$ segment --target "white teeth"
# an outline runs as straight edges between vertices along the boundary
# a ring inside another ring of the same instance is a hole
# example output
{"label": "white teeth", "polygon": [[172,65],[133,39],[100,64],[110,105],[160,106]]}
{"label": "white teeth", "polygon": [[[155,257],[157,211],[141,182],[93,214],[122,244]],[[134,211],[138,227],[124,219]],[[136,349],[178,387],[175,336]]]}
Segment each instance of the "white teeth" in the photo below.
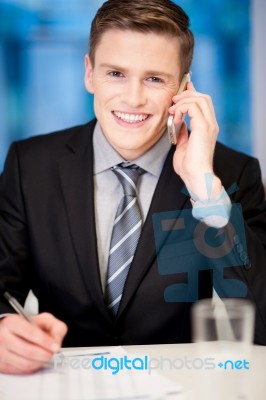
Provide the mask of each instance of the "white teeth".
{"label": "white teeth", "polygon": [[121,119],[126,122],[131,123],[141,122],[147,119],[148,117],[148,115],[146,114],[131,114],[119,112],[116,112],[115,110],[114,114],[120,119]]}

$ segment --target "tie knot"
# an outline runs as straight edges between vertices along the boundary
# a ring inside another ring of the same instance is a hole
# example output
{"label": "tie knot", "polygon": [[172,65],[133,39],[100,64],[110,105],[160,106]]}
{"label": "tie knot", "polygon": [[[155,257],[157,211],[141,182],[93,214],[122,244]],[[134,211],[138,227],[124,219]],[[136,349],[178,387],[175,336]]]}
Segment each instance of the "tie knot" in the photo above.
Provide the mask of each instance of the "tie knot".
{"label": "tie knot", "polygon": [[124,191],[124,195],[127,195],[135,197],[136,195],[137,181],[138,183],[139,176],[145,172],[142,168],[139,167],[135,164],[130,165],[126,165],[124,162],[113,167],[112,170],[115,174],[120,182],[122,186]]}

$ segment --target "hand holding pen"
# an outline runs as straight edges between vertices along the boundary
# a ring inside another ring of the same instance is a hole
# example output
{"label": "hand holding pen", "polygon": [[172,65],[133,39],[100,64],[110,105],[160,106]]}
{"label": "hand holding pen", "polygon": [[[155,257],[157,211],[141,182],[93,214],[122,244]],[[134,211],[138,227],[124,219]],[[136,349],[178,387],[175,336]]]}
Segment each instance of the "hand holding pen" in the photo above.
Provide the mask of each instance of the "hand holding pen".
{"label": "hand holding pen", "polygon": [[51,360],[54,354],[59,351],[63,339],[67,331],[67,326],[61,321],[56,318],[51,314],[47,313],[43,313],[30,317],[26,315],[22,307],[14,297],[1,285],[0,288],[1,293],[7,300],[12,307],[18,314],[11,314],[3,317],[0,321],[0,372],[16,374],[26,374],[34,372],[42,367]]}

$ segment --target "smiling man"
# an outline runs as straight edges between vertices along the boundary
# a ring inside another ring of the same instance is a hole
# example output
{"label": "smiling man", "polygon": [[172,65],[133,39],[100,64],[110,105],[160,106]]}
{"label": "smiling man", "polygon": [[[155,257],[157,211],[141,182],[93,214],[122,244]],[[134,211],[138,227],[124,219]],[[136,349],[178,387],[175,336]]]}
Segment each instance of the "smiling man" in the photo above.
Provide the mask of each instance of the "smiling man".
{"label": "smiling man", "polygon": [[[170,38],[166,35],[149,32],[145,34],[132,31],[125,31],[121,36],[121,29],[111,29],[103,34],[95,55],[92,61],[88,55],[85,60],[86,68],[85,82],[87,90],[95,94],[94,106],[97,117],[105,136],[114,149],[126,160],[133,160],[141,156],[157,142],[165,131],[167,119],[173,96],[177,93],[181,72],[177,38]],[[165,55],[158,59],[158,54]],[[110,42],[116,45],[110,47]]]}
{"label": "smiling man", "polygon": [[[183,93],[176,95],[183,76],[189,72],[192,60],[194,43],[187,16],[181,8],[169,0],[109,0],[98,10],[91,27],[89,54],[85,56],[85,86],[94,96],[95,120],[84,125],[14,143],[10,149],[0,183],[0,281],[22,304],[31,288],[38,298],[40,314],[33,317],[34,325],[12,313],[10,306],[2,299],[0,305],[0,371],[8,373],[28,373],[41,368],[60,346],[87,346],[187,342],[191,340],[190,315],[191,301],[167,301],[164,295],[166,287],[187,282],[187,273],[163,274],[159,272],[152,220],[154,214],[183,210],[192,210],[205,226],[220,227],[228,224],[231,206],[236,202],[242,204],[248,255],[239,268],[230,270],[230,275],[245,283],[247,291],[245,296],[255,303],[257,312],[255,338],[256,343],[266,344],[265,320],[266,316],[266,270],[264,265],[266,236],[266,210],[258,163],[255,159],[229,149],[217,142],[218,127],[211,98],[197,91],[192,82],[188,82]],[[170,144],[166,129],[169,113],[174,116],[175,123],[180,123],[185,114],[190,120],[190,133],[183,122],[175,146]],[[211,297],[213,288],[211,270],[202,273],[198,286],[199,298]],[[222,222],[208,208],[210,200],[212,205],[221,207],[225,210]],[[236,182],[240,189],[229,198],[224,189]],[[211,187],[206,186],[206,177],[211,177]],[[190,196],[184,193],[184,186],[188,189]],[[176,242],[177,248],[181,249],[182,244]]]}

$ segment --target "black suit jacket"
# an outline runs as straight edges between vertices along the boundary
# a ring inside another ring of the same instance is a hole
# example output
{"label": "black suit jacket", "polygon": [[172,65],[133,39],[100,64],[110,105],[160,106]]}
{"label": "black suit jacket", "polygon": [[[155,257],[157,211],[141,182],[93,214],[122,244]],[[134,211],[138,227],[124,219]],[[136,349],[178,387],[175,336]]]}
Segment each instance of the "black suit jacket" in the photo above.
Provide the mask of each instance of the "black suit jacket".
{"label": "black suit jacket", "polygon": [[[0,279],[19,301],[24,302],[30,287],[38,298],[40,312],[48,311],[67,323],[69,331],[64,342],[64,346],[82,346],[188,342],[191,338],[190,313],[191,301],[165,302],[164,290],[174,283],[187,283],[187,272],[161,275],[158,271],[157,259],[152,221],[152,214],[191,208],[190,199],[182,190],[184,184],[171,167],[174,148],[170,150],[157,185],[131,268],[126,283],[117,318],[113,321],[105,306],[99,275],[94,209],[92,133],[95,125],[94,121],[88,124],[48,135],[40,136],[14,143],[9,152],[0,184]],[[248,284],[248,296],[256,303],[257,312],[255,341],[266,345],[266,250],[266,211],[258,161],[217,143],[214,160],[215,171],[227,189],[235,181],[240,189],[232,195],[232,201],[241,202],[243,208],[248,249],[249,263],[241,268],[229,269],[229,276],[235,276]],[[199,298],[212,297],[212,273],[208,270],[199,273]],[[2,301],[0,305],[0,312],[11,312],[9,305]]]}

